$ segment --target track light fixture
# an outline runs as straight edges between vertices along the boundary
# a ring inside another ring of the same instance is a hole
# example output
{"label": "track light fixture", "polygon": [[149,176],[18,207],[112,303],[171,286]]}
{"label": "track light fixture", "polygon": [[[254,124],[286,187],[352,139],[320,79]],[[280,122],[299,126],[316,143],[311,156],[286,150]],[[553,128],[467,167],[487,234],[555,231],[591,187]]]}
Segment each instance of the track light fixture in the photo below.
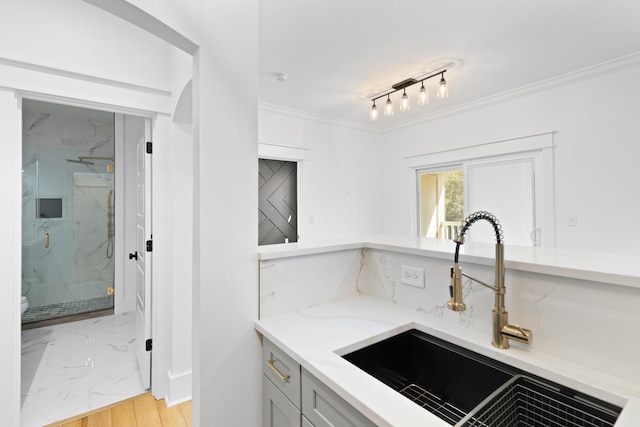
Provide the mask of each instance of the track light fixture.
{"label": "track light fixture", "polygon": [[407,79],[401,82],[392,85],[392,89],[376,97],[371,99],[373,104],[370,113],[370,119],[373,121],[378,120],[379,116],[377,111],[376,100],[385,97],[386,95],[387,99],[385,103],[384,116],[390,116],[394,114],[393,108],[393,104],[389,96],[398,91],[402,90],[403,92],[400,103],[400,111],[406,111],[410,109],[410,101],[405,89],[420,82],[421,84],[417,101],[419,105],[424,105],[429,103],[429,95],[427,89],[424,84],[425,81],[440,74],[441,78],[437,91],[437,98],[448,98],[448,87],[447,82],[444,77],[444,73],[448,70],[443,70],[419,80],[412,78]]}

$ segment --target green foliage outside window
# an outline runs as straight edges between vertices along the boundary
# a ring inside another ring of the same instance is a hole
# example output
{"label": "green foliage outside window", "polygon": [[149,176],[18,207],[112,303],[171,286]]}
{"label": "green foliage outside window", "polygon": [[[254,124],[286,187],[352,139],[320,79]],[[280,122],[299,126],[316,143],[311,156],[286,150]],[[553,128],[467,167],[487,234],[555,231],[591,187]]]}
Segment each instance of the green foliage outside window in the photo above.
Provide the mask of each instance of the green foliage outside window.
{"label": "green foliage outside window", "polygon": [[463,208],[464,204],[463,175],[463,171],[456,171],[441,173],[444,180],[445,208],[445,220],[462,222],[464,219]]}

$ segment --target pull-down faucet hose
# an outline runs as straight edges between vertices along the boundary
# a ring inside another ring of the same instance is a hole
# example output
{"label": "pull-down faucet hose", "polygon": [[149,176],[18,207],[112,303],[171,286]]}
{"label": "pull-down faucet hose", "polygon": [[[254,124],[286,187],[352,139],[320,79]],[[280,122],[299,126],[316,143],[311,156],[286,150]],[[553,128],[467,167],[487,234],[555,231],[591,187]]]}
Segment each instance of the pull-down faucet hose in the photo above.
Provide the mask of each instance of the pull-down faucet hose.
{"label": "pull-down faucet hose", "polygon": [[496,244],[503,244],[503,235],[502,226],[494,215],[486,211],[477,211],[465,218],[461,229],[458,235],[453,239],[456,244],[454,258],[454,262],[458,263],[460,245],[464,243],[464,236],[465,234],[472,224],[480,220],[486,220],[491,223],[495,233],[496,239]]}

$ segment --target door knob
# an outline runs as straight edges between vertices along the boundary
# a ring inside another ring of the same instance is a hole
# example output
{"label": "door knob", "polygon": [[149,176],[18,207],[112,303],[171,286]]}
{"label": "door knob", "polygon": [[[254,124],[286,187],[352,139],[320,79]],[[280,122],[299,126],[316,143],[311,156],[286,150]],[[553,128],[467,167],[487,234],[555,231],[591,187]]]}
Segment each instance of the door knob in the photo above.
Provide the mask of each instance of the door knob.
{"label": "door knob", "polygon": [[138,252],[136,251],[133,253],[129,253],[129,257],[130,261],[132,259],[138,260]]}

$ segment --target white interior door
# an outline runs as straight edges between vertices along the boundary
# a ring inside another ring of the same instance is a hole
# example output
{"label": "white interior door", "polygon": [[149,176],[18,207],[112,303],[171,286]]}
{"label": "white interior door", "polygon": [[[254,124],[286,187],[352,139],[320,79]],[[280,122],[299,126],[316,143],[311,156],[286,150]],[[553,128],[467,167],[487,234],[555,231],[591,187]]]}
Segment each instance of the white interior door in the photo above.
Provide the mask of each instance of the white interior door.
{"label": "white interior door", "polygon": [[147,152],[147,142],[151,140],[151,119],[145,119],[145,126],[144,139],[137,140],[136,172],[137,204],[136,239],[137,261],[136,286],[136,338],[137,343],[136,354],[143,384],[147,390],[151,385],[151,295],[151,261],[152,257],[151,246],[152,237],[151,220],[151,154]]}

